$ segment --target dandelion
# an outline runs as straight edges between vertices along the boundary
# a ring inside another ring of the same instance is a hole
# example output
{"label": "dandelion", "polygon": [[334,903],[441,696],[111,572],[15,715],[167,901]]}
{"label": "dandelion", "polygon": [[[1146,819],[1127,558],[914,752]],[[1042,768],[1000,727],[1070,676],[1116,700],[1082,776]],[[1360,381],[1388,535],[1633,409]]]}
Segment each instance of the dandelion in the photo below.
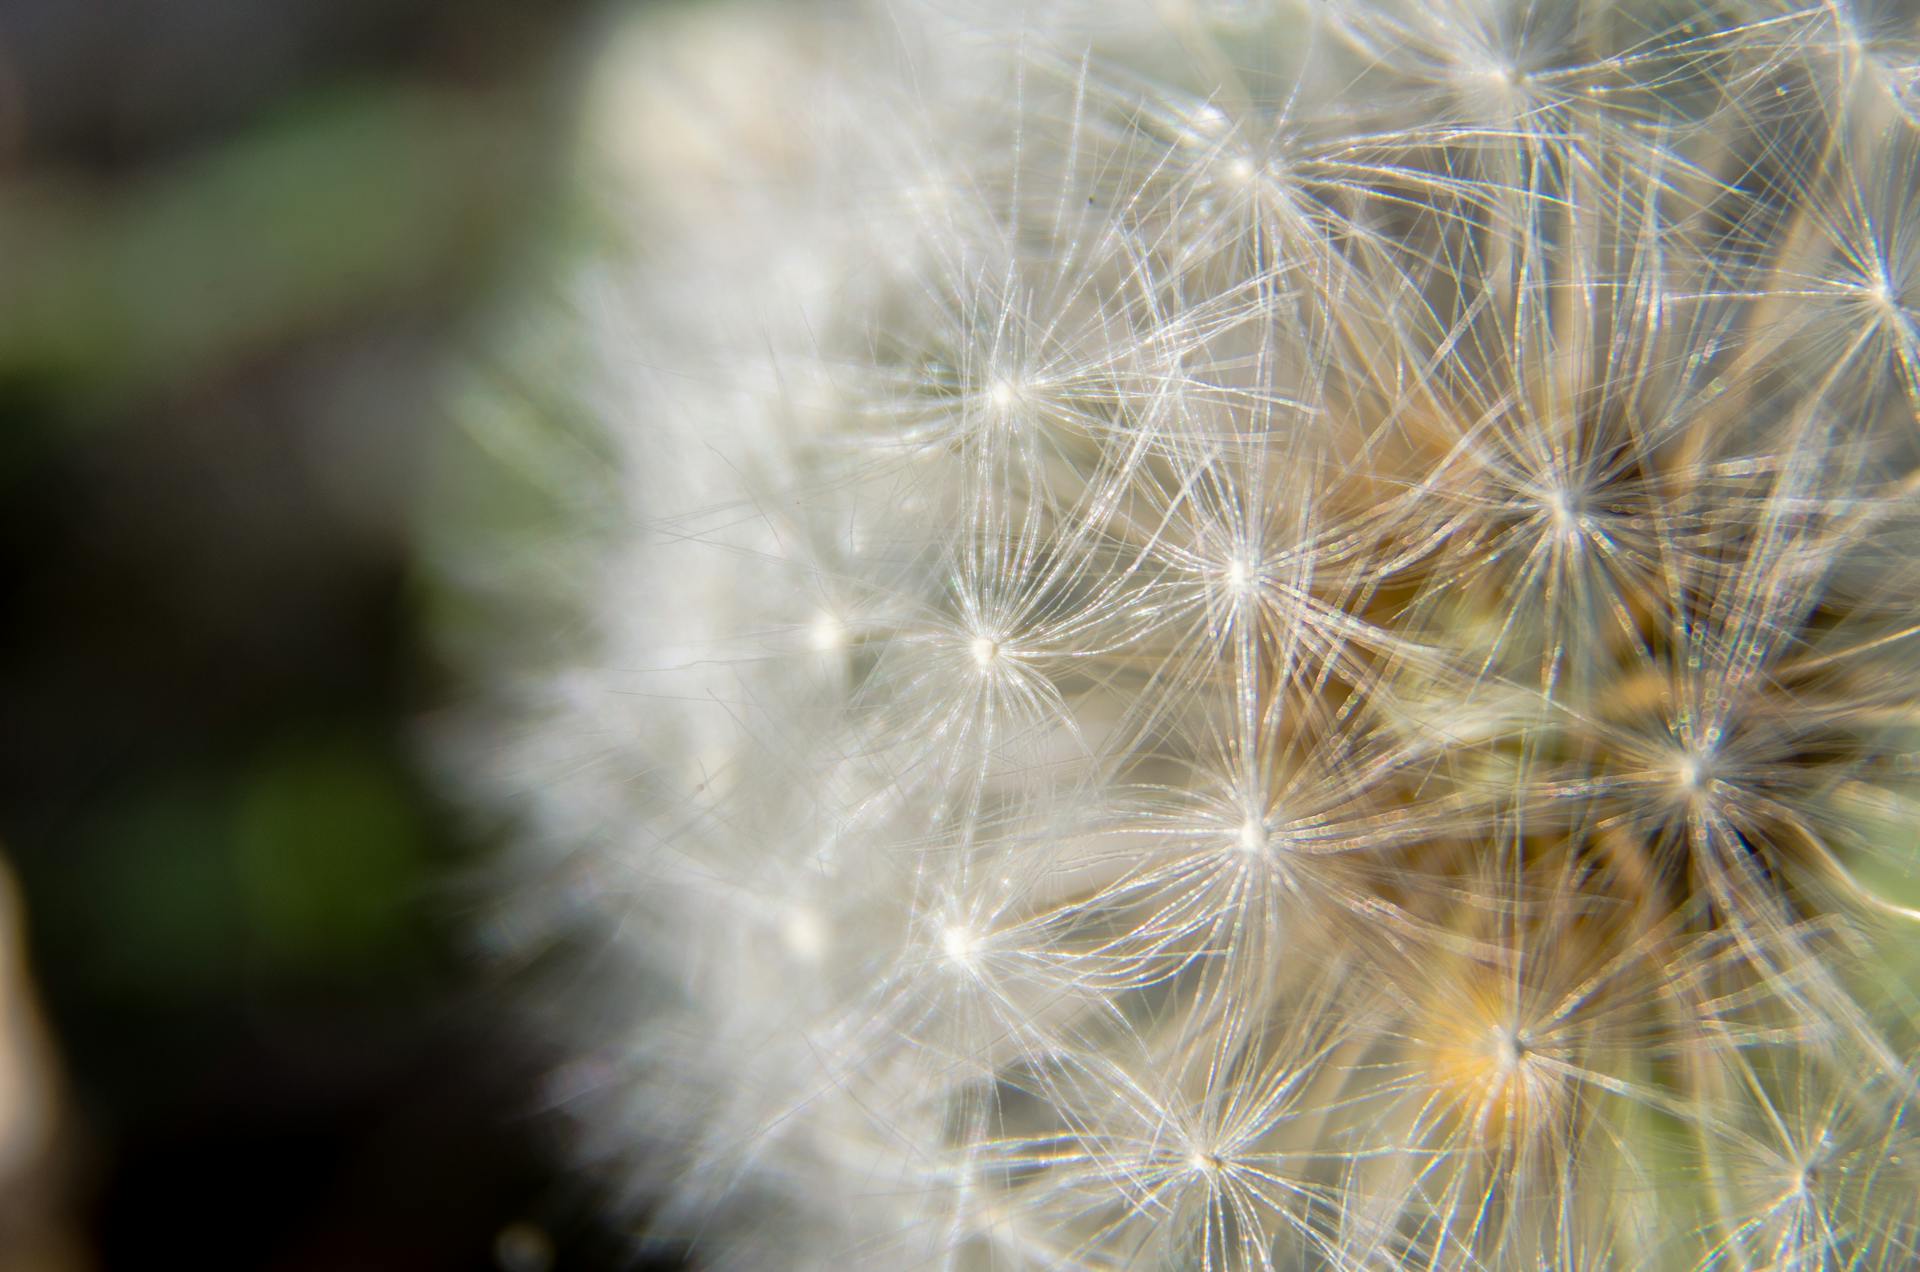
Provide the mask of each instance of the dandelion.
{"label": "dandelion", "polygon": [[1920,20],[1907,5],[1744,0],[940,4],[873,3],[649,14],[602,74],[587,172],[615,227],[472,393],[471,434],[545,522],[446,519],[433,545],[452,590],[490,605],[522,636],[469,651],[482,702],[445,741],[455,772],[519,826],[493,945],[539,969],[537,1017],[583,1057],[554,1086],[589,1172],[712,1267],[1896,1270],[1920,1263],[1916,847],[1920,810]]}

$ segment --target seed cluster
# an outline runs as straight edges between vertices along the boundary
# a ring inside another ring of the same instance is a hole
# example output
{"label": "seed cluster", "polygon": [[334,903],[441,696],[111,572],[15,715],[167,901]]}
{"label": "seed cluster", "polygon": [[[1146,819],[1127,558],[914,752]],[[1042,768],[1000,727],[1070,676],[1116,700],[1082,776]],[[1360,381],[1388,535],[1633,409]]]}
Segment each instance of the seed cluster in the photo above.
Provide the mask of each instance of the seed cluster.
{"label": "seed cluster", "polygon": [[[710,1263],[744,1268],[1891,1269],[1920,1267],[1920,1142],[1915,1142],[1920,803],[1920,14],[1868,4],[1279,0],[1230,6],[988,6],[956,28],[932,4],[793,16],[727,46],[728,9],[663,36],[671,102],[622,108],[657,140],[638,164],[644,230],[587,269],[576,303],[615,477],[595,480],[591,566],[546,544],[533,558],[586,584],[593,644],[495,710],[479,771],[517,803],[539,851],[503,914],[519,950],[595,921],[591,1002],[565,1022],[589,1056],[564,1076],[589,1143]],[[715,42],[761,72],[745,87],[712,70]],[[654,189],[679,180],[710,200],[676,214]]]}

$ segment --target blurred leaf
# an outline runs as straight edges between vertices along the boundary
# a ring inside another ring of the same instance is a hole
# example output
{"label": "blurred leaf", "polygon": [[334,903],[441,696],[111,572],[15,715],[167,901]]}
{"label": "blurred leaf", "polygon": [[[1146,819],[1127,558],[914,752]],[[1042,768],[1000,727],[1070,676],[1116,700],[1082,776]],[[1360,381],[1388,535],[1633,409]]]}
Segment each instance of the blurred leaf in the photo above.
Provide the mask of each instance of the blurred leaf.
{"label": "blurred leaf", "polygon": [[90,393],[130,393],[185,381],[222,363],[373,305],[408,298],[455,280],[490,247],[513,189],[516,162],[524,158],[524,134],[500,106],[485,100],[388,86],[337,92],[269,119],[231,142],[176,163],[128,188],[102,191],[44,177],[0,188],[0,380],[63,378]]}
{"label": "blurred leaf", "polygon": [[69,876],[73,887],[85,886],[85,894],[51,912],[80,920],[85,929],[82,939],[62,943],[81,952],[87,980],[117,990],[164,998],[202,992],[230,982],[240,935],[239,899],[227,851],[227,807],[220,790],[185,777],[153,785],[129,796],[95,822],[84,846],[86,869]]}
{"label": "blurred leaf", "polygon": [[249,779],[240,799],[233,830],[236,859],[250,932],[271,957],[297,970],[352,973],[393,955],[409,936],[412,907],[422,883],[422,828],[403,786],[379,756],[342,743],[303,746],[272,758]]}

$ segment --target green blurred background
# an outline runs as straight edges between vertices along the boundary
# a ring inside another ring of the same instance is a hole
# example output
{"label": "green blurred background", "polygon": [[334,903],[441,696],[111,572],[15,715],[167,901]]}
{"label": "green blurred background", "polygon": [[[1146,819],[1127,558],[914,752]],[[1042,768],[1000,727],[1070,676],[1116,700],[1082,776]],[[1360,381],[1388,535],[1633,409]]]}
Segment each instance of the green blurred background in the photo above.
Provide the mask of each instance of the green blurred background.
{"label": "green blurred background", "polygon": [[510,1026],[500,985],[462,951],[461,888],[490,846],[455,822],[414,768],[415,723],[450,690],[419,631],[422,585],[409,555],[409,524],[438,429],[447,362],[484,344],[489,316],[540,270],[569,214],[559,196],[573,87],[610,15],[588,3],[449,0],[0,0],[0,793],[0,846],[25,894],[27,955],[64,1090],[56,1141],[27,1194],[0,1205],[0,1264],[26,1266],[8,1225],[59,1228],[36,1268],[544,1269],[632,1265],[618,1227],[598,1222],[591,1184],[556,1168],[533,1104],[546,1058]]}

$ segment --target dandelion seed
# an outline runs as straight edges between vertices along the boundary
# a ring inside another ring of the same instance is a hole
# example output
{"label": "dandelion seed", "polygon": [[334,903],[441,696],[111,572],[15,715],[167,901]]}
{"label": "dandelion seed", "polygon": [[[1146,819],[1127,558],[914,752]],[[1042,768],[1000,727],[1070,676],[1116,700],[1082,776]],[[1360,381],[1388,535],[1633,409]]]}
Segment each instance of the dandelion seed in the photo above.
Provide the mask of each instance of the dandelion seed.
{"label": "dandelion seed", "polygon": [[975,935],[963,925],[948,925],[941,933],[941,948],[946,958],[957,967],[969,971],[974,970],[977,947]]}
{"label": "dandelion seed", "polygon": [[842,648],[846,638],[846,631],[840,620],[830,613],[823,611],[815,616],[808,628],[808,642],[811,649],[818,653],[832,653]]}
{"label": "dandelion seed", "polygon": [[1557,489],[1548,494],[1545,505],[1556,531],[1564,538],[1571,539],[1581,534],[1582,522],[1575,503],[1569,492]]}
{"label": "dandelion seed", "polygon": [[1205,103],[1195,108],[1192,113],[1191,120],[1194,130],[1203,135],[1217,134],[1226,130],[1230,121],[1225,111],[1215,104]]}
{"label": "dandelion seed", "polygon": [[1684,752],[1673,761],[1674,780],[1683,792],[1696,796],[1702,793],[1712,781],[1712,770],[1707,756],[1691,752]]}
{"label": "dandelion seed", "polygon": [[1510,1025],[1502,1025],[1495,1028],[1492,1044],[1497,1068],[1501,1073],[1510,1075],[1526,1058],[1528,1050],[1523,1032]]}
{"label": "dandelion seed", "polygon": [[1253,568],[1245,561],[1235,557],[1227,565],[1223,573],[1224,581],[1228,590],[1237,596],[1245,596],[1254,589],[1257,576]]}
{"label": "dandelion seed", "polygon": [[781,924],[781,933],[789,949],[800,959],[809,963],[819,963],[826,953],[829,941],[826,925],[815,911],[805,908],[795,908],[787,912]]}

